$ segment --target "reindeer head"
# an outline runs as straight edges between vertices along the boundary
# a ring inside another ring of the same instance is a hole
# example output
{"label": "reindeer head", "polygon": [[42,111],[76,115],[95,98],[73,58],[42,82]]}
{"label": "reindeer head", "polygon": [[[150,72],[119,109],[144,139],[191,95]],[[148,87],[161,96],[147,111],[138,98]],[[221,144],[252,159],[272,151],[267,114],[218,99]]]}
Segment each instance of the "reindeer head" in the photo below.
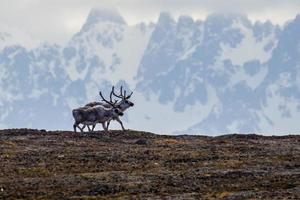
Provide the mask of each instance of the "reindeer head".
{"label": "reindeer head", "polygon": [[106,100],[103,96],[100,90],[99,94],[102,99],[102,101],[103,101],[110,105],[111,107],[112,113],[115,117],[122,116],[123,116],[123,112],[119,107],[118,100],[115,100],[114,103],[112,99],[113,89],[110,94],[110,101]]}
{"label": "reindeer head", "polygon": [[122,100],[118,103],[117,104],[118,108],[122,110],[123,111],[130,107],[134,106],[134,103],[130,101],[129,100],[129,99],[133,93],[132,91],[127,97],[126,92],[126,90],[123,91],[123,87],[121,86],[120,90],[120,94],[118,95],[116,94],[114,90],[114,86],[112,87],[112,91],[111,95],[112,94],[116,97],[120,98]]}
{"label": "reindeer head", "polygon": [[117,116],[123,116],[124,115],[122,111],[118,108],[113,108],[114,115]]}

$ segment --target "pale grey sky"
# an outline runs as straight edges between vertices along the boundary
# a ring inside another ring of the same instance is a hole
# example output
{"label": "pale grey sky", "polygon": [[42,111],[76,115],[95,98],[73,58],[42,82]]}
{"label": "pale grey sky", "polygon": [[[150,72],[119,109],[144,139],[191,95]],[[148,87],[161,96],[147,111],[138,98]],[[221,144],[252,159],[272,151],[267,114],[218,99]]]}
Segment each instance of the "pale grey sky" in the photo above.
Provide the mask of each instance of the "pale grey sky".
{"label": "pale grey sky", "polygon": [[275,23],[282,24],[286,21],[294,18],[296,14],[300,14],[300,0],[0,0],[0,32],[13,29],[13,30],[28,34],[33,38],[40,41],[44,41],[60,43],[66,42],[71,35],[80,29],[86,18],[91,8],[96,7],[116,7],[126,20],[128,24],[134,24],[143,21],[150,22],[148,21],[156,22],[158,16],[161,11],[168,11],[176,18],[180,15],[190,15],[196,19],[204,19],[207,14],[214,12],[227,12],[232,11],[247,14],[251,20],[270,20]]}

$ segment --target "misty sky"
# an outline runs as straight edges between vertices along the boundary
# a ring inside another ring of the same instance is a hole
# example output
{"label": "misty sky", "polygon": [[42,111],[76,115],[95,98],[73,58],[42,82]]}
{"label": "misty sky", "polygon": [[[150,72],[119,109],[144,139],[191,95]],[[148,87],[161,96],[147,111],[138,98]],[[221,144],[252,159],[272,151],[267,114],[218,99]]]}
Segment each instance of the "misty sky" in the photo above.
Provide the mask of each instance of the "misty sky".
{"label": "misty sky", "polygon": [[91,8],[95,7],[116,8],[124,17],[128,24],[134,24],[142,21],[149,22],[149,21],[156,22],[158,16],[161,11],[169,11],[175,18],[181,15],[190,15],[196,19],[204,19],[207,14],[214,12],[237,12],[247,14],[251,20],[270,20],[276,23],[281,24],[293,18],[300,13],[300,0],[0,0],[0,32],[7,31],[14,31],[23,33],[30,36],[37,41],[45,41],[59,43],[64,43],[70,38],[72,34],[79,30],[81,26],[84,22]]}

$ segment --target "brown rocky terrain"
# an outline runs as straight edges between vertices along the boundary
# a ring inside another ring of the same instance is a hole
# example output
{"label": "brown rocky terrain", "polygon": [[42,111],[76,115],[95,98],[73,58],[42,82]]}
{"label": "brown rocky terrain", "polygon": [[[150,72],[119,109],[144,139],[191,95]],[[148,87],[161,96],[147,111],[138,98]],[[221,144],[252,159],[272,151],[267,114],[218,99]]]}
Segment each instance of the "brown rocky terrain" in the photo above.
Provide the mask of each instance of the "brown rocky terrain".
{"label": "brown rocky terrain", "polygon": [[52,131],[24,129],[0,130],[0,199],[300,199],[300,135],[271,137],[255,135],[226,135],[217,137],[197,136],[166,136],[136,131],[112,131],[108,133],[98,132],[82,134],[64,131]]}

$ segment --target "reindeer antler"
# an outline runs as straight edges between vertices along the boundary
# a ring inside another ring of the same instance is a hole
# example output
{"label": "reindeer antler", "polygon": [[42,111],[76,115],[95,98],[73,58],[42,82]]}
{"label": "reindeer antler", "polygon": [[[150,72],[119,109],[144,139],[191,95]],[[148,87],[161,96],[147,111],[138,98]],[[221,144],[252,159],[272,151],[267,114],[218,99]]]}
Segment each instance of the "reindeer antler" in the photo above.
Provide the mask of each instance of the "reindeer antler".
{"label": "reindeer antler", "polygon": [[115,106],[118,101],[119,100],[115,100],[115,102],[112,102],[112,93],[111,91],[110,97],[110,101],[107,101],[103,96],[101,92],[100,90],[99,94],[102,99],[102,101],[106,102],[107,103],[113,107],[117,107]]}
{"label": "reindeer antler", "polygon": [[113,95],[119,98],[123,98],[122,93],[122,85],[120,91],[121,94],[119,95],[116,94],[114,90],[114,86],[113,85],[112,91]]}
{"label": "reindeer antler", "polygon": [[112,97],[114,89],[114,86],[112,86],[112,91],[110,93],[110,102],[112,102]]}
{"label": "reindeer antler", "polygon": [[126,98],[127,99],[129,99],[133,93],[132,91]]}
{"label": "reindeer antler", "polygon": [[132,91],[131,94],[127,96],[126,95],[126,90],[124,90],[124,95],[123,92],[123,86],[121,86],[120,89],[120,95],[117,95],[114,91],[114,86],[112,90],[114,96],[115,96],[122,99],[129,99],[133,93]]}

